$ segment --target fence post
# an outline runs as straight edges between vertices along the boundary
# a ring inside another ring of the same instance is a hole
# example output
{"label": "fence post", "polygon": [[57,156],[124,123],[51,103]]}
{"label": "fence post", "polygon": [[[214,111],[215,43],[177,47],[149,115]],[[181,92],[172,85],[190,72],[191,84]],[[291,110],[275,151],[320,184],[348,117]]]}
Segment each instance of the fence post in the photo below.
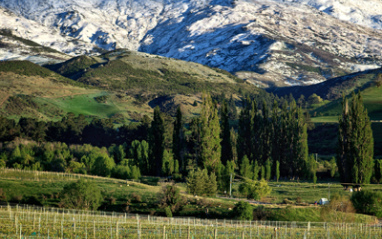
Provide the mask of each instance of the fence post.
{"label": "fence post", "polygon": [[187,239],[190,239],[190,226],[188,226],[187,235]]}
{"label": "fence post", "polygon": [[163,226],[163,239],[166,239],[166,231],[165,233],[166,229],[166,226]]}
{"label": "fence post", "polygon": [[215,228],[214,233],[214,239],[217,239],[217,228]]}

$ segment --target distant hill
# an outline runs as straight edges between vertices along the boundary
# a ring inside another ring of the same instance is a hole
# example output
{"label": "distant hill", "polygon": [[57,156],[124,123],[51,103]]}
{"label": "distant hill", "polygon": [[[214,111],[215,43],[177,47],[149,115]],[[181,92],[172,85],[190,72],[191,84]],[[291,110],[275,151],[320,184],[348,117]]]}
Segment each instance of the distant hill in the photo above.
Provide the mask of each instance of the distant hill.
{"label": "distant hill", "polygon": [[292,94],[296,99],[303,95],[307,98],[314,93],[321,97],[322,99],[327,100],[335,100],[341,98],[343,94],[348,96],[353,91],[363,90],[376,85],[376,81],[379,74],[382,74],[382,68],[379,69],[369,70],[355,73],[331,79],[321,83],[313,85],[307,86],[296,86],[292,87],[276,88],[269,89],[266,91],[282,96]]}
{"label": "distant hill", "polygon": [[0,62],[0,114],[9,118],[30,117],[45,120],[58,120],[67,113],[83,114],[89,117],[112,118],[117,123],[123,123],[140,120],[143,115],[151,115],[153,106],[159,105],[163,111],[172,114],[178,106],[181,104],[187,118],[199,113],[201,100],[201,92],[207,91],[214,95],[225,95],[228,99],[232,94],[236,100],[245,94],[256,94],[269,95],[264,91],[259,89],[252,85],[248,84],[225,71],[208,67],[198,64],[141,53],[124,50],[119,50],[106,53],[98,57],[80,56],[58,64],[51,64],[43,67],[28,61],[10,61]]}

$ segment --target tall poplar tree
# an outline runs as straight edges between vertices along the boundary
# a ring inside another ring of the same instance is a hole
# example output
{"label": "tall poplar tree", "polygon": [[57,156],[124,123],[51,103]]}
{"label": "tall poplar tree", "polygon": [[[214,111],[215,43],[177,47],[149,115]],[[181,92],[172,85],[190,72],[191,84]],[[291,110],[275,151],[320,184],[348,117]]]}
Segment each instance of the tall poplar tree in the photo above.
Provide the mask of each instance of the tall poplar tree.
{"label": "tall poplar tree", "polygon": [[150,160],[149,158],[150,164],[151,174],[159,176],[161,173],[162,163],[165,146],[165,139],[164,132],[165,134],[164,124],[164,120],[161,114],[159,107],[158,106],[154,108],[154,118],[151,124],[150,133],[150,138],[149,142],[150,150]]}
{"label": "tall poplar tree", "polygon": [[372,175],[373,163],[373,153],[374,143],[371,126],[371,123],[366,110],[363,105],[362,95],[359,92],[356,96],[353,92],[352,97],[352,104],[350,108],[346,99],[343,100],[343,111],[339,121],[339,137],[337,161],[342,183],[354,183],[354,187],[357,189],[360,185],[369,183]]}
{"label": "tall poplar tree", "polygon": [[230,133],[229,118],[228,105],[226,101],[224,101],[221,107],[221,139],[222,137],[221,146],[221,162],[226,166],[226,162],[232,160],[233,158],[232,148],[231,143],[231,135],[230,137],[231,131]]}
{"label": "tall poplar tree", "polygon": [[181,169],[180,168],[181,171],[185,170],[186,163],[184,159],[185,153],[185,139],[183,127],[183,117],[182,112],[180,106],[177,109],[176,115],[174,123],[173,140],[173,149],[174,159],[179,161]]}
{"label": "tall poplar tree", "polygon": [[203,165],[209,172],[217,172],[218,167],[220,162],[221,155],[220,123],[219,124],[218,110],[216,106],[212,101],[211,96],[204,94],[203,97],[203,105],[200,120],[201,127],[200,128],[200,158]]}

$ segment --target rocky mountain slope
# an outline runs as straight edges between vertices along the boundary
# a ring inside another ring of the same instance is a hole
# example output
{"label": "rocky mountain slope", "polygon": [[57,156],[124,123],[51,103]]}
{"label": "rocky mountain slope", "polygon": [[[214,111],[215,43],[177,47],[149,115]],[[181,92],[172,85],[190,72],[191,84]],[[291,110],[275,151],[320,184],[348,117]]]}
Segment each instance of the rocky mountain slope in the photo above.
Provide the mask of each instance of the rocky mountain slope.
{"label": "rocky mountain slope", "polygon": [[[362,70],[377,68],[382,62],[382,17],[378,9],[382,9],[382,1],[376,0],[361,1],[351,0],[270,0],[266,1],[254,0],[92,0],[84,1],[70,0],[0,0],[0,5],[13,13],[15,20],[7,20],[8,24],[1,24],[1,28],[11,28],[14,33],[61,51],[76,53],[95,49],[94,45],[104,49],[125,48],[199,63],[227,70],[252,83],[265,87],[315,84],[337,76]],[[32,22],[41,28],[53,30],[67,42],[74,38],[80,43],[72,48],[65,44],[57,44],[57,40],[25,26],[24,22]],[[0,16],[4,15],[6,11],[2,11]]]}

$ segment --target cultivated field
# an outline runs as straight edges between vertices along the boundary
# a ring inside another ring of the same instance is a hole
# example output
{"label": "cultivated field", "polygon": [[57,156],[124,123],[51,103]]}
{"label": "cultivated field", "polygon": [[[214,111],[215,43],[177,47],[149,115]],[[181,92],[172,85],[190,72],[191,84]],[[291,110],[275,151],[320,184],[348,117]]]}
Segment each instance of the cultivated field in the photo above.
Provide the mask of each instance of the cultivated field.
{"label": "cultivated field", "polygon": [[0,206],[0,237],[5,238],[361,238],[380,238],[382,234],[381,225],[363,224],[296,222],[254,221],[216,220],[189,218],[172,218],[154,217],[147,215],[109,213],[97,211],[80,211],[52,208],[45,208]]}

